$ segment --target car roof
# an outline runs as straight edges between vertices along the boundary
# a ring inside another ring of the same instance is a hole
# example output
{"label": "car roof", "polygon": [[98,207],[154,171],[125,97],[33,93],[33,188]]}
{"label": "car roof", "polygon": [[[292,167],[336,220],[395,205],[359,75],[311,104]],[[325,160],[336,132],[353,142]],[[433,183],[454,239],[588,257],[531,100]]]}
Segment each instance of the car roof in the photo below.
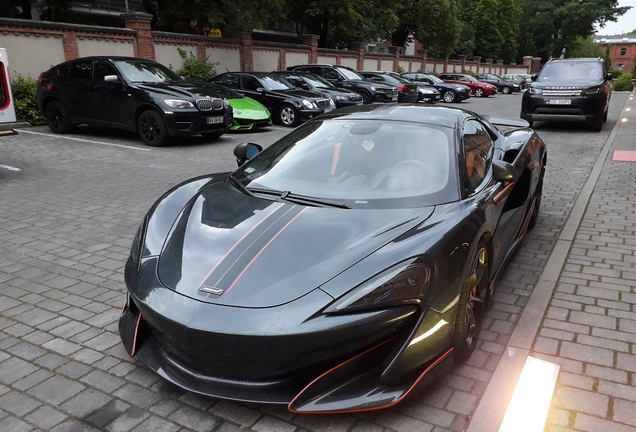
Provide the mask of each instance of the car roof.
{"label": "car roof", "polygon": [[344,108],[322,115],[320,119],[335,119],[386,120],[405,121],[414,123],[429,124],[437,125],[450,128],[454,128],[456,124],[461,123],[468,118],[478,117],[475,113],[461,108],[438,106],[429,106],[417,104],[394,104],[388,104],[376,105],[370,104]]}
{"label": "car roof", "polygon": [[599,62],[604,63],[604,60],[601,58],[562,58],[564,59],[559,58],[557,59],[551,59],[547,62],[558,62],[562,61],[566,62],[567,61],[572,62],[570,61],[581,62]]}

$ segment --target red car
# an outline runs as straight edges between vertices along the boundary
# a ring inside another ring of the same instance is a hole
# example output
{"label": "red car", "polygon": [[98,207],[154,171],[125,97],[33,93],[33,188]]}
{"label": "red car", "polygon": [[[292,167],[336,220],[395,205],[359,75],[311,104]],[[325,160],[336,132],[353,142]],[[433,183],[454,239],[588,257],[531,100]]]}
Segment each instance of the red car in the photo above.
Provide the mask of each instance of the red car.
{"label": "red car", "polygon": [[486,97],[497,93],[497,87],[489,83],[479,81],[470,75],[461,73],[442,73],[437,76],[445,82],[449,83],[462,84],[470,87],[472,94],[477,97]]}

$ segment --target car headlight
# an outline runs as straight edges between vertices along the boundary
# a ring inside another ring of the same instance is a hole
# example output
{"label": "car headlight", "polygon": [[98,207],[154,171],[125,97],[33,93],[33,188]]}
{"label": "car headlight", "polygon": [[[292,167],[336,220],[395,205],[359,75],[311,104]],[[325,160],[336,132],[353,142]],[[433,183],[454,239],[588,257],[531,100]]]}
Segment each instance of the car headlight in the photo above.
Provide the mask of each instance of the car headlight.
{"label": "car headlight", "polygon": [[597,94],[600,92],[601,88],[600,86],[596,86],[598,87],[594,87],[587,89],[586,88],[583,92],[586,94],[590,95]]}
{"label": "car headlight", "polygon": [[344,96],[338,95],[337,97],[336,95],[336,100],[340,101],[344,101],[349,100],[349,97],[348,96]]}
{"label": "car headlight", "polygon": [[146,229],[147,231],[148,219],[147,215],[143,220],[139,227],[133,240],[130,254],[130,258],[133,265],[137,270],[139,269],[140,261],[144,244]]}
{"label": "car headlight", "polygon": [[233,110],[234,115],[235,114],[240,115],[242,114],[242,111],[238,110]]}
{"label": "car headlight", "polygon": [[230,107],[229,100],[228,102],[227,98],[224,98],[223,101],[224,105],[224,109],[225,107],[226,109]]}
{"label": "car headlight", "polygon": [[191,102],[183,100],[175,99],[167,99],[163,101],[166,105],[172,108],[181,109],[190,108],[194,108],[194,106]]}
{"label": "car headlight", "polygon": [[316,108],[315,104],[307,100],[303,100],[302,102],[304,106],[310,109],[315,108]]}
{"label": "car headlight", "polygon": [[420,92],[424,94],[434,94],[438,93],[437,90],[433,89],[425,88],[420,88]]}
{"label": "car headlight", "polygon": [[371,86],[370,89],[374,91],[378,90],[377,89],[377,87],[375,86]]}
{"label": "car headlight", "polygon": [[332,108],[336,108],[336,105],[333,99],[330,98],[329,101],[330,99],[330,107]]}
{"label": "car headlight", "polygon": [[518,88],[521,87],[517,84],[513,84],[514,89],[515,88]]}
{"label": "car headlight", "polygon": [[531,94],[542,94],[542,89],[536,88],[531,86],[528,88],[528,92]]}
{"label": "car headlight", "polygon": [[347,312],[413,303],[420,303],[426,299],[432,284],[432,271],[428,265],[421,263],[410,261],[401,263],[386,270],[362,283],[350,292],[327,308],[324,312],[329,313]]}

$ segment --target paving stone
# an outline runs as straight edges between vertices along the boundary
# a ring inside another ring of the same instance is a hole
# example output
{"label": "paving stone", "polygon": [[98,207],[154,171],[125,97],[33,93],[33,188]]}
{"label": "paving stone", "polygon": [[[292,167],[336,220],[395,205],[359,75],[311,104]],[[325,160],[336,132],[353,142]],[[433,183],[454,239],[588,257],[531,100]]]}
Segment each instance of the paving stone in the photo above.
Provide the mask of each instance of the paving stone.
{"label": "paving stone", "polygon": [[204,432],[211,431],[221,423],[218,420],[209,414],[205,412],[186,406],[185,406],[169,416],[168,419],[173,422],[190,429],[200,432]]}
{"label": "paving stone", "polygon": [[133,384],[127,384],[114,392],[113,395],[135,406],[142,408],[146,408],[156,403],[161,397],[155,393]]}
{"label": "paving stone", "polygon": [[37,367],[25,361],[18,358],[12,357],[0,363],[0,383],[10,384],[21,379],[31,374],[37,370]]}
{"label": "paving stone", "polygon": [[0,421],[0,426],[4,430],[14,432],[27,432],[33,430],[32,426],[17,418],[12,416],[7,416]]}
{"label": "paving stone", "polygon": [[53,376],[53,373],[45,370],[40,369],[29,375],[19,380],[12,384],[12,387],[18,390],[24,391],[40,383]]}
{"label": "paving stone", "polygon": [[245,427],[252,426],[258,419],[262,415],[257,411],[253,410],[236,403],[228,401],[219,401],[214,407],[212,413],[217,416],[233,422]]}
{"label": "paving stone", "polygon": [[614,361],[614,355],[612,351],[595,347],[576,344],[564,341],[561,345],[560,354],[562,356],[573,359],[605,366],[612,366]]}
{"label": "paving stone", "polygon": [[0,409],[7,411],[19,416],[23,416],[41,406],[41,404],[33,399],[17,391],[12,391],[1,396],[0,397]]}
{"label": "paving stone", "polygon": [[377,418],[375,422],[383,426],[399,432],[429,432],[433,429],[433,425],[423,423],[420,421],[412,418],[388,411],[383,411]]}
{"label": "paving stone", "polygon": [[[130,405],[116,399],[110,401],[110,402],[94,411],[84,419],[87,423],[101,430],[107,425],[112,422],[120,417],[120,415],[129,409]],[[116,427],[115,423],[111,428],[120,427],[124,427],[127,423],[133,426],[138,423],[122,421]],[[135,412],[141,417],[143,412],[137,411]],[[134,418],[134,411],[132,416]]]}
{"label": "paving stone", "polygon": [[27,416],[26,415],[26,420],[31,423],[44,430],[49,430],[63,421],[68,418],[66,415],[48,406],[42,406],[36,410]]}
{"label": "paving stone", "polygon": [[85,388],[84,386],[74,381],[61,376],[55,376],[47,380],[28,390],[27,393],[39,399],[52,405],[56,406],[75,395]]}
{"label": "paving stone", "polygon": [[582,412],[600,417],[605,417],[608,413],[609,399],[606,395],[601,395],[588,391],[567,387],[561,387],[556,392],[555,396],[556,400],[554,404],[559,407],[570,410]]}
{"label": "paving stone", "polygon": [[621,423],[632,426],[636,427],[636,403],[619,399],[614,399],[613,404],[613,415],[612,419]]}
{"label": "paving stone", "polygon": [[476,405],[477,401],[477,397],[475,395],[459,391],[455,391],[452,396],[450,400],[446,406],[447,409],[453,412],[464,415],[469,415],[472,411]]}
{"label": "paving stone", "polygon": [[252,426],[252,430],[259,432],[293,432],[296,430],[296,426],[282,421],[278,419],[269,416],[265,416],[259,420],[256,424]]}
{"label": "paving stone", "polygon": [[589,432],[609,431],[614,432],[636,432],[636,428],[619,424],[618,423],[582,414],[577,414],[575,421],[574,427],[578,430]]}

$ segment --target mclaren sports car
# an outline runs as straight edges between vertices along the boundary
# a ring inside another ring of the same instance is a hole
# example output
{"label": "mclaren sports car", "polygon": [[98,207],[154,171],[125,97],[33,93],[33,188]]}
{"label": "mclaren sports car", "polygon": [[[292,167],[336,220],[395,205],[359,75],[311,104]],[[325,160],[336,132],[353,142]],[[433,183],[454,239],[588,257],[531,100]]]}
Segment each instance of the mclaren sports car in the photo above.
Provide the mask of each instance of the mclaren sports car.
{"label": "mclaren sports car", "polygon": [[171,189],[154,204],[141,223],[124,270],[128,293],[118,327],[125,350],[165,379],[192,392],[225,399],[286,405],[294,413],[357,412],[391,407],[430,382],[455,363],[467,360],[476,345],[482,317],[506,263],[538,218],[547,153],[545,144],[522,119],[486,118],[469,111],[447,107],[393,104],[356,106],[337,110],[307,122],[264,150],[256,143],[241,143],[235,149],[237,170],[194,178]]}

